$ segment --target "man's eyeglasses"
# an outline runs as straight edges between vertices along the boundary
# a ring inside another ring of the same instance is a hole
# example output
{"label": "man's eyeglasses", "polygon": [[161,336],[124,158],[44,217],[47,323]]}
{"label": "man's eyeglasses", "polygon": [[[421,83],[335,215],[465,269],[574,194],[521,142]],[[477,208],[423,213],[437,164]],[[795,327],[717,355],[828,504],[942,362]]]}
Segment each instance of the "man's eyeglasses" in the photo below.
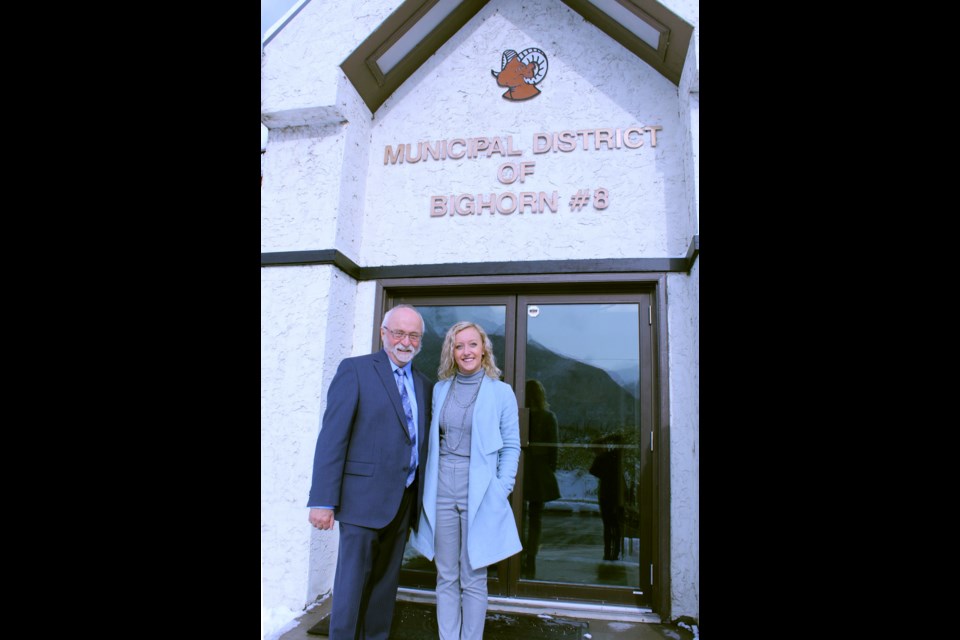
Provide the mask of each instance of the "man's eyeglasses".
{"label": "man's eyeglasses", "polygon": [[402,341],[405,337],[409,339],[412,343],[419,343],[422,336],[418,333],[407,333],[403,331],[399,330],[394,330],[386,329],[396,341]]}

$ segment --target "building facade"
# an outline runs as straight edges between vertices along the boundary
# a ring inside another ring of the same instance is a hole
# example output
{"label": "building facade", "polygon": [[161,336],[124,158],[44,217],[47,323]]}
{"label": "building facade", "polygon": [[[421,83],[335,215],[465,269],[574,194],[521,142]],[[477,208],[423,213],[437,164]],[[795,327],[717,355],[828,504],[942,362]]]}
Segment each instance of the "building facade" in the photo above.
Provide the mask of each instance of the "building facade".
{"label": "building facade", "polygon": [[[413,365],[434,379],[444,330],[459,319],[475,320],[492,335],[498,364],[519,398],[524,454],[512,504],[526,550],[489,570],[490,594],[503,599],[614,603],[665,621],[687,616],[699,620],[699,12],[698,0],[574,2],[546,0],[328,2],[311,0],[265,45],[261,57],[261,120],[270,130],[261,161],[261,606],[266,616],[291,618],[332,589],[337,549],[337,532],[319,532],[308,525],[306,502],[314,447],[329,385],[341,359],[380,349],[378,329],[385,310],[402,301],[417,305],[427,324],[423,346]],[[432,566],[408,548],[402,579],[405,594],[432,589]],[[542,429],[544,399],[558,428]]]}

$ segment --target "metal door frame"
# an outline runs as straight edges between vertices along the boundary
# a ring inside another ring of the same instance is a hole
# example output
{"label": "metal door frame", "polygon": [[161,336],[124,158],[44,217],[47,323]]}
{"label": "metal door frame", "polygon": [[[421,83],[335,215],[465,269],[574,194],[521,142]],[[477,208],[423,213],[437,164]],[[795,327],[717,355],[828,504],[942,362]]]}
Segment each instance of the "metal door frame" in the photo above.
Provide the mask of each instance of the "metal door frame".
{"label": "metal door frame", "polygon": [[[372,349],[380,349],[379,324],[386,310],[398,303],[415,303],[427,299],[444,304],[490,304],[493,299],[514,297],[518,304],[514,308],[513,341],[507,338],[506,359],[514,362],[504,362],[504,379],[516,389],[517,359],[526,356],[517,353],[519,336],[525,336],[525,315],[518,312],[520,298],[536,300],[549,296],[551,303],[567,295],[580,301],[596,295],[597,301],[610,302],[610,295],[646,294],[650,324],[641,323],[641,344],[649,346],[649,358],[641,359],[641,376],[650,375],[641,388],[641,407],[649,407],[652,438],[651,464],[650,527],[651,578],[650,593],[630,598],[623,596],[628,589],[612,587],[577,587],[581,593],[548,594],[549,589],[520,586],[539,584],[519,582],[519,560],[507,560],[500,564],[498,575],[505,577],[506,584],[493,585],[506,596],[527,596],[584,598],[604,602],[630,603],[651,607],[662,616],[670,616],[670,551],[669,412],[666,298],[666,273],[645,273],[553,274],[514,276],[472,276],[383,279],[376,281]],[[515,491],[514,502],[515,516],[519,519],[516,502],[520,499]],[[522,407],[523,388],[518,390],[518,400]],[[509,306],[506,320],[509,328],[511,322]],[[519,331],[521,321],[524,325],[524,334]]]}

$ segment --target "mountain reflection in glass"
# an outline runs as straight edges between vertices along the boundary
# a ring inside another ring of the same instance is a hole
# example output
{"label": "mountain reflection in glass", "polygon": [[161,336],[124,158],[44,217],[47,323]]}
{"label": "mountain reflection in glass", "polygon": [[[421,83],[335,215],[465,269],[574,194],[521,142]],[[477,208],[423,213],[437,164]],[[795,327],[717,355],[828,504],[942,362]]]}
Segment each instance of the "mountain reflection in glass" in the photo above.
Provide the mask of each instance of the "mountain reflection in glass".
{"label": "mountain reflection in glass", "polygon": [[421,352],[414,358],[414,366],[436,383],[440,359],[440,353],[447,330],[456,323],[462,321],[471,321],[483,327],[493,343],[493,351],[498,367],[504,370],[505,346],[504,332],[506,320],[506,306],[419,306],[418,310],[424,319],[425,329]]}
{"label": "mountain reflection in glass", "polygon": [[[416,305],[424,320],[425,327],[420,351],[413,361],[413,366],[436,383],[442,346],[447,330],[457,322],[468,321],[478,324],[486,331],[493,344],[493,353],[498,366],[503,371],[505,364],[505,339],[506,307],[501,305],[487,306],[436,306]],[[425,572],[426,577],[419,578],[422,582],[413,583],[409,586],[419,586],[431,589],[435,587],[436,572],[434,563],[425,559],[408,543],[404,552],[402,568],[406,570]],[[495,573],[496,565],[490,571]]]}
{"label": "mountain reflection in glass", "polygon": [[[526,403],[530,409],[530,444],[525,450],[524,474],[535,473],[534,485],[525,476],[524,487],[532,493],[524,499],[522,579],[554,582],[630,586],[638,584],[639,546],[638,542],[639,514],[637,503],[639,471],[639,307],[635,304],[540,304],[527,316],[526,389],[542,386],[546,408],[539,408],[528,390]],[[551,488],[543,468],[551,469],[559,489],[559,497],[540,501],[533,486]],[[551,434],[554,421],[556,442]]]}
{"label": "mountain reflection in glass", "polygon": [[[603,585],[635,588],[639,585],[640,371],[639,304],[544,304],[540,303],[533,310],[518,309],[526,318],[526,340],[517,347],[524,355],[525,373],[517,362],[516,392],[529,412],[529,445],[523,448],[522,470],[513,493],[522,492],[520,580],[579,585]],[[498,367],[505,369],[506,306],[416,306],[426,321],[422,349],[412,364],[435,382],[446,329],[462,319],[481,325],[491,338]],[[412,571],[404,585],[435,588],[435,566],[407,545],[402,569]],[[497,575],[497,565],[489,567],[491,577]]]}

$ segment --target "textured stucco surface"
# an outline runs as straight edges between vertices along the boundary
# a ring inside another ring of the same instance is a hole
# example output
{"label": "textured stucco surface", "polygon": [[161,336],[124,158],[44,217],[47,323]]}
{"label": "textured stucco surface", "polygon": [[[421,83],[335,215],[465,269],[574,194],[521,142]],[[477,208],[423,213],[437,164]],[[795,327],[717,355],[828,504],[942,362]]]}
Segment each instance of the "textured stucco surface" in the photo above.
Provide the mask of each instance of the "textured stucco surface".
{"label": "textured stucco surface", "polygon": [[329,248],[334,247],[341,177],[337,169],[341,163],[347,136],[347,125],[332,124],[320,127],[305,126],[271,130],[267,151],[263,156],[264,174],[261,195],[261,251],[282,251],[310,248]]}
{"label": "textured stucco surface", "polygon": [[671,435],[670,465],[671,487],[671,583],[672,617],[690,616],[699,619],[699,257],[690,274],[670,274],[667,279],[668,305],[668,336],[670,365],[669,380]]}
{"label": "textured stucco surface", "polygon": [[[675,274],[668,275],[668,337],[670,364],[671,461],[671,614],[674,619],[687,615],[699,620],[699,498],[699,256],[689,275]],[[679,87],[679,105],[686,132],[683,152],[686,180],[686,201],[688,208],[688,222],[693,234],[699,234],[699,4],[688,0],[667,0],[664,4],[695,27]]]}
{"label": "textured stucco surface", "polygon": [[[685,127],[678,114],[677,87],[560,2],[545,0],[521,3],[493,0],[432,56],[377,112],[371,140],[362,259],[364,264],[415,264],[423,261],[425,251],[437,263],[499,260],[684,256],[691,233],[685,195],[683,155]],[[482,194],[525,191],[559,193],[558,213],[429,217],[430,198],[434,195]],[[484,136],[509,136],[523,155],[421,161],[415,164],[384,164],[384,147],[401,144]],[[638,149],[577,149],[567,152],[532,153],[534,133],[639,126],[660,126],[656,148],[650,146],[649,135]],[[523,102],[507,101],[489,70],[499,71],[502,51],[540,47],[549,57],[549,69],[537,97]],[[611,204],[603,211],[590,206],[571,212],[569,200],[578,189],[608,188]],[[523,183],[503,184],[497,180],[497,168],[505,162],[534,161],[534,173]]]}
{"label": "textured stucco surface", "polygon": [[273,129],[272,118],[282,118],[284,113],[309,111],[336,106],[341,74],[339,64],[400,5],[400,1],[381,0],[361,2],[344,2],[329,0],[311,0],[296,17],[265,48],[261,71],[261,113],[266,124]]}
{"label": "textured stucco surface", "polygon": [[[324,2],[315,0],[266,47],[262,63],[262,119],[271,127],[269,148],[262,159],[264,180],[261,214],[261,251],[274,251],[336,248],[362,265],[418,264],[427,249],[432,262],[682,256],[697,228],[696,185],[692,175],[689,107],[675,86],[563,4],[550,0],[519,3],[497,0],[488,4],[429,59],[378,111],[373,120],[337,65],[395,8],[396,3],[364,3],[363,7],[333,10]],[[480,136],[511,137],[521,156],[434,161],[383,166],[385,146]],[[430,217],[431,196],[526,192],[558,194],[558,212]],[[534,133],[658,125],[656,149],[647,132],[642,148],[582,149],[533,154]],[[507,101],[489,70],[498,69],[502,51],[541,47],[551,62],[539,96],[526,102]],[[608,189],[610,207],[572,211],[568,201],[579,189]],[[504,184],[497,180],[497,168],[505,162],[534,162],[534,173],[522,183]],[[684,18],[695,22],[697,5],[688,1],[667,4]],[[451,241],[450,225],[468,226],[472,242]],[[690,91],[689,77],[698,77],[698,65],[691,61],[680,90]],[[696,61],[695,45],[688,57]]]}
{"label": "textured stucco surface", "polygon": [[[302,493],[301,500],[306,501],[309,490],[316,438],[321,426],[323,412],[326,406],[327,391],[341,361],[352,354],[357,282],[332,267],[327,267],[330,272],[330,286],[326,316],[320,316],[326,319],[325,349],[322,364],[322,378],[320,392],[320,405],[309,445],[309,456],[305,461],[307,482],[300,487]],[[338,530],[320,532],[308,526],[304,519],[305,530],[310,532],[311,542],[309,570],[310,574],[306,601],[311,602],[332,590],[339,536]],[[305,460],[297,460],[300,465]],[[306,509],[302,516],[306,519]]]}
{"label": "textured stucco surface", "polygon": [[698,28],[699,26],[699,0],[659,0],[659,3],[667,8],[690,24]]}
{"label": "textured stucco surface", "polygon": [[333,123],[292,126],[271,130],[267,152],[262,154],[261,251],[282,251],[336,247],[353,260],[357,259],[360,243],[370,121],[364,114],[365,109],[360,98],[344,77],[337,114]]}
{"label": "textured stucco surface", "polygon": [[353,339],[353,355],[361,355],[371,353],[374,325],[376,282],[369,281],[358,283],[356,297],[356,310]]}
{"label": "textured stucco surface", "polygon": [[309,489],[312,462],[325,391],[340,359],[349,353],[353,324],[353,281],[330,266],[261,269],[261,547],[263,607],[268,610],[283,608],[299,611],[309,599],[305,590],[323,593],[332,586],[332,569],[335,565],[336,536],[316,533],[307,522],[306,499]]}
{"label": "textured stucco surface", "polygon": [[271,42],[261,60],[261,121],[270,127],[268,147],[260,162],[263,178],[261,205],[261,251],[284,251],[337,248],[355,262],[359,257],[371,114],[338,65],[397,6],[394,2],[370,2],[359,5],[313,1]]}
{"label": "textured stucco surface", "polygon": [[344,155],[340,169],[341,179],[338,197],[338,209],[336,235],[336,248],[353,260],[358,262],[362,236],[366,179],[366,170],[369,154],[369,141],[372,122],[366,106],[345,75],[340,72],[339,104],[347,121],[344,143]]}
{"label": "textured stucco surface", "polygon": [[689,209],[690,224],[694,234],[699,234],[699,83],[698,50],[699,30],[696,30],[694,39],[689,49],[679,87],[679,103],[682,119],[687,131],[684,141],[684,150],[683,154],[686,179],[686,192]]}
{"label": "textured stucco surface", "polygon": [[699,92],[689,94],[688,99],[684,104],[684,117],[687,118],[689,133],[685,141],[685,165],[688,178],[686,182],[687,190],[687,201],[690,208],[689,212],[690,224],[695,234],[699,234]]}

